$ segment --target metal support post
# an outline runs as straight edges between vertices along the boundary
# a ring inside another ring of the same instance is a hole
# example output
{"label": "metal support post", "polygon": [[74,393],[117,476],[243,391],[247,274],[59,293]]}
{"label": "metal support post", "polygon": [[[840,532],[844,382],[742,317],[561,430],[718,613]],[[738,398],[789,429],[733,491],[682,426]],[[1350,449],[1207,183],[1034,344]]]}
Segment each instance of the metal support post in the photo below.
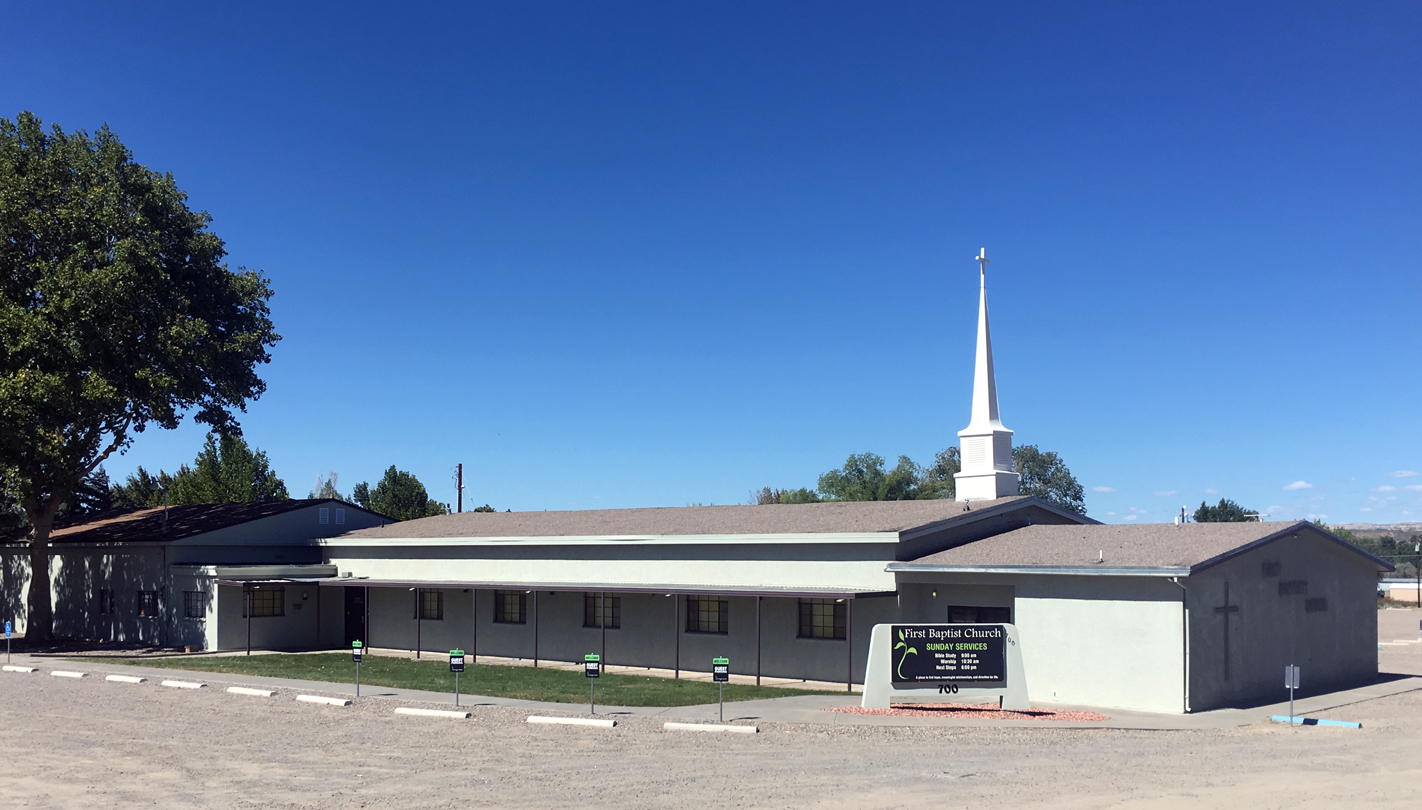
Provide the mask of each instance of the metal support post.
{"label": "metal support post", "polygon": [[416,597],[416,606],[417,630],[416,655],[417,660],[421,658],[422,638],[422,616],[423,612],[422,593],[422,589],[418,587],[415,589]]}
{"label": "metal support post", "polygon": [[761,653],[762,649],[761,640],[761,609],[762,597],[757,595],[756,600],[756,685],[761,685]]}
{"label": "metal support post", "polygon": [[852,693],[853,655],[852,609],[853,599],[846,597],[846,630],[847,664],[846,691]]}
{"label": "metal support post", "polygon": [[679,662],[679,642],[681,633],[680,622],[680,595],[676,594],[672,594],[674,606],[674,641],[675,679],[679,679],[679,673],[680,669]]}
{"label": "metal support post", "polygon": [[533,598],[534,650],[534,667],[537,668],[539,664],[539,632],[538,590],[533,590]]}

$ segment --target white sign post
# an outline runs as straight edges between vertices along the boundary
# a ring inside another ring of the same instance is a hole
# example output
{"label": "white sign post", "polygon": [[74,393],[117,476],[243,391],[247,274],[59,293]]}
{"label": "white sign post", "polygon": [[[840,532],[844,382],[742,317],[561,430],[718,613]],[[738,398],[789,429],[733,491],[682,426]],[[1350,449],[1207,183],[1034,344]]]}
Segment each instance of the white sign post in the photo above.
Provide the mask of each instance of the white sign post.
{"label": "white sign post", "polygon": [[1290,703],[1289,718],[1290,724],[1296,723],[1294,711],[1294,693],[1295,689],[1299,688],[1300,676],[1299,666],[1287,665],[1285,671],[1285,686],[1289,689],[1290,695]]}
{"label": "white sign post", "polygon": [[873,626],[861,707],[888,709],[893,699],[941,696],[966,697],[999,697],[1001,709],[1026,710],[1030,708],[1018,630],[1013,624],[881,624]]}

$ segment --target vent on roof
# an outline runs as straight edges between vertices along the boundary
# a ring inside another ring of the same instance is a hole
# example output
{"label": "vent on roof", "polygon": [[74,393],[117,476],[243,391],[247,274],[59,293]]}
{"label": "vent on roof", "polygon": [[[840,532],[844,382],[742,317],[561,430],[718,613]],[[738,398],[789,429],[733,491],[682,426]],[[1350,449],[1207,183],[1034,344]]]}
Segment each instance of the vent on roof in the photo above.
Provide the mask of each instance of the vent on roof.
{"label": "vent on roof", "polygon": [[319,514],[318,521],[320,525],[327,525],[329,522],[329,508],[325,507],[321,507],[319,510]]}
{"label": "vent on roof", "polygon": [[335,508],[335,521],[336,525],[345,525],[345,512],[344,508]]}

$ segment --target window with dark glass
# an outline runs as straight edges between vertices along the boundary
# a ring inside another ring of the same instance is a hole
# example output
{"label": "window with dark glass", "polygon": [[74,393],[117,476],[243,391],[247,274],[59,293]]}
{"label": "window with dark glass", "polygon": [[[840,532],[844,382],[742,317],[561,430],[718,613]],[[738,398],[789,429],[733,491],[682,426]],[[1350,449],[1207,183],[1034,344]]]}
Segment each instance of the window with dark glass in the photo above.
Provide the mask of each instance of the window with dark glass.
{"label": "window with dark glass", "polygon": [[947,609],[947,619],[948,623],[972,624],[977,623],[1011,623],[1011,608],[1005,607],[949,605]]}
{"label": "window with dark glass", "polygon": [[157,616],[159,612],[158,597],[158,592],[150,590],[141,590],[137,592],[137,616]]}
{"label": "window with dark glass", "polygon": [[420,599],[417,604],[417,618],[424,620],[443,620],[443,591],[436,589],[416,589]]}
{"label": "window with dark glass", "polygon": [[285,593],[285,587],[264,587],[249,590],[247,600],[249,607],[243,611],[243,618],[252,617],[284,617]]}
{"label": "window with dark glass", "polygon": [[526,612],[527,596],[523,591],[513,590],[494,590],[494,623],[513,623],[522,624],[526,623]]}
{"label": "window with dark glass", "polygon": [[799,638],[845,639],[847,635],[847,604],[844,600],[814,598],[816,599],[799,599]]}
{"label": "window with dark glass", "polygon": [[191,619],[204,619],[206,616],[206,603],[203,592],[199,591],[184,591],[184,617]]}
{"label": "window with dark glass", "polygon": [[100,589],[98,593],[99,599],[99,606],[98,613],[105,615],[110,615],[115,613],[115,602],[114,591],[111,589]]}
{"label": "window with dark glass", "polygon": [[728,634],[728,601],[726,597],[708,596],[687,596],[687,607],[686,631],[690,633],[705,633]]}
{"label": "window with dark glass", "polygon": [[[601,593],[584,593],[584,627],[601,627],[605,624],[607,628],[620,629],[621,607],[621,597],[617,595],[608,595],[605,600]],[[601,619],[598,612],[602,613]]]}

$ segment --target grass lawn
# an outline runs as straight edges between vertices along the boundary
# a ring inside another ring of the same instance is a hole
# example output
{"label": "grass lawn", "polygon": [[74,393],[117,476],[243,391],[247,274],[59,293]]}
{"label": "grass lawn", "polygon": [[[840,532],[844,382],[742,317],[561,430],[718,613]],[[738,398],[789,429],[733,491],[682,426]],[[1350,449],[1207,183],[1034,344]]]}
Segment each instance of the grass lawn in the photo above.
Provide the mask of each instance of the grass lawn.
{"label": "grass lawn", "polygon": [[[102,657],[82,659],[90,662],[347,683],[354,682],[355,668],[348,653],[302,655],[276,654],[242,656],[161,658]],[[568,703],[587,703],[589,686],[583,672],[519,666],[469,665],[459,679],[461,694]],[[604,674],[597,682],[597,704],[628,706],[681,706],[714,703],[717,699],[717,685],[712,683],[620,674]],[[453,693],[455,676],[449,672],[447,659],[422,660],[366,655],[361,665],[361,684]],[[725,698],[727,702],[810,694],[835,694],[822,691],[735,684],[725,684]]]}

